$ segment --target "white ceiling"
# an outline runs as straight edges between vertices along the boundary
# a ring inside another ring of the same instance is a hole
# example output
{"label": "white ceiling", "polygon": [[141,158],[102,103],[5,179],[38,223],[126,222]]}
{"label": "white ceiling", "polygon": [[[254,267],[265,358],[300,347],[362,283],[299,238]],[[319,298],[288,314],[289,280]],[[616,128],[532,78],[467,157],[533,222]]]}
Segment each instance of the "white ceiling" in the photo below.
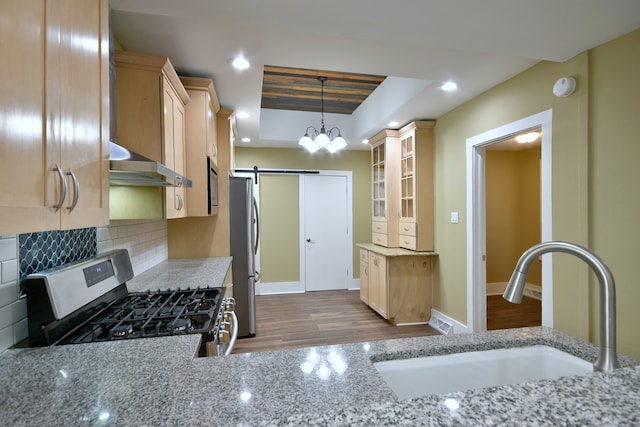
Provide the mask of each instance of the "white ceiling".
{"label": "white ceiling", "polygon": [[[168,56],[180,74],[212,78],[222,106],[251,114],[250,119],[237,119],[238,144],[257,147],[276,146],[294,147],[308,125],[319,126],[319,113],[311,113],[260,109],[263,65],[270,65],[362,73],[390,76],[352,115],[324,115],[327,126],[339,126],[352,149],[369,149],[359,140],[372,136],[393,119],[403,124],[414,119],[436,119],[448,111],[542,60],[565,61],[582,52],[640,27],[640,0],[320,0],[111,0],[115,37],[128,50]],[[240,53],[251,62],[251,68],[242,72],[233,70],[229,62]],[[449,80],[457,81],[459,89],[451,94],[437,88]],[[238,141],[245,135],[253,140],[248,145]]]}

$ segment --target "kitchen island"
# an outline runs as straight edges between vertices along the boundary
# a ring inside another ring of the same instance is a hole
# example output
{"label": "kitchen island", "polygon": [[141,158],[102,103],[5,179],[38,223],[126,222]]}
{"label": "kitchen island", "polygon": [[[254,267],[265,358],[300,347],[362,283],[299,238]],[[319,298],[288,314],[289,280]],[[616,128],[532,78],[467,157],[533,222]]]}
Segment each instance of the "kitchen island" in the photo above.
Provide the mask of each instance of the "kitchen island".
{"label": "kitchen island", "polygon": [[597,357],[597,347],[548,328],[538,327],[480,333],[424,337],[205,358],[196,358],[200,336],[191,335],[38,348],[7,350],[0,355],[0,417],[4,425],[78,425],[334,425],[638,425],[640,421],[640,368],[632,359],[620,357],[622,368],[610,373],[597,373],[462,392],[449,393],[399,401],[372,365],[373,361],[538,344],[548,345],[591,361]]}

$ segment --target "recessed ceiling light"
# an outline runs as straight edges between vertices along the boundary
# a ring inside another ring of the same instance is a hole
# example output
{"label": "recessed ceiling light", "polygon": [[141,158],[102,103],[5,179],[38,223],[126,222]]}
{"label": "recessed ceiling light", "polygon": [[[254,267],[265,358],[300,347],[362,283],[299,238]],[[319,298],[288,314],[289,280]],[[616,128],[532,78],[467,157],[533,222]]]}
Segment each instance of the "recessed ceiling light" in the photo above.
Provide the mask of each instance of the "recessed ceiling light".
{"label": "recessed ceiling light", "polygon": [[529,143],[534,141],[540,136],[539,132],[530,132],[528,133],[522,134],[515,137],[515,140],[519,143]]}
{"label": "recessed ceiling light", "polygon": [[232,63],[233,67],[239,70],[244,70],[248,68],[249,68],[250,64],[248,60],[242,56],[239,56],[234,59]]}
{"label": "recessed ceiling light", "polygon": [[395,127],[399,126],[399,122],[394,120],[395,121],[391,121],[386,124],[390,127]]}
{"label": "recessed ceiling light", "polygon": [[249,118],[250,116],[251,115],[247,112],[243,111],[238,111],[236,114],[236,118],[243,119]]}
{"label": "recessed ceiling light", "polygon": [[441,89],[445,91],[453,91],[457,89],[457,85],[455,82],[449,81],[448,81],[441,86]]}
{"label": "recessed ceiling light", "polygon": [[364,144],[368,144],[369,143],[369,139],[363,139],[361,142]]}
{"label": "recessed ceiling light", "polygon": [[247,137],[243,137],[241,140],[242,142],[247,143],[251,142],[251,138]]}

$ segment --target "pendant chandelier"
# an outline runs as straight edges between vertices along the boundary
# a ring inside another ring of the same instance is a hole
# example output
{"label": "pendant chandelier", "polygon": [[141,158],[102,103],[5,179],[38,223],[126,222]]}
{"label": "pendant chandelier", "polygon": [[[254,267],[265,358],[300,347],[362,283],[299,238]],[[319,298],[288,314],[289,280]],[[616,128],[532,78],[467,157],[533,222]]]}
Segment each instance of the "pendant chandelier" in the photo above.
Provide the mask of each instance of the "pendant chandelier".
{"label": "pendant chandelier", "polygon": [[317,78],[321,83],[321,126],[319,132],[314,126],[309,126],[306,130],[304,136],[297,142],[311,153],[323,148],[331,153],[333,153],[347,146],[346,140],[342,137],[339,127],[333,127],[327,132],[325,131],[324,116],[324,83],[327,79],[327,77],[321,76]]}

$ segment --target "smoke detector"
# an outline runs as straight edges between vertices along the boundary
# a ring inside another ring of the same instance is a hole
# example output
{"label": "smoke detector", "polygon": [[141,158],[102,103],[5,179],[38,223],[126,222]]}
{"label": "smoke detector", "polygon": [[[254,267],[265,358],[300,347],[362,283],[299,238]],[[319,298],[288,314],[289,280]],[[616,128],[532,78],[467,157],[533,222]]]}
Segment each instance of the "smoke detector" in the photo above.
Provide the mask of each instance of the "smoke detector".
{"label": "smoke detector", "polygon": [[553,87],[553,92],[555,96],[560,97],[567,97],[572,94],[575,89],[576,82],[574,78],[570,77],[562,77],[556,81]]}

